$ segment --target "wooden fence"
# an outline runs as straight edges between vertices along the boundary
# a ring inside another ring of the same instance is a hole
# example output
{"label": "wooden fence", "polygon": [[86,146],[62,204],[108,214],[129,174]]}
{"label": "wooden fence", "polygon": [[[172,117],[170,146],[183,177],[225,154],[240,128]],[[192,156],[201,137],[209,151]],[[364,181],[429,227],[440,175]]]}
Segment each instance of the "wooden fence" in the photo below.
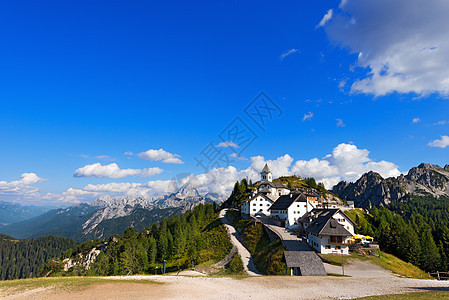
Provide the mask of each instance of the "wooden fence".
{"label": "wooden fence", "polygon": [[422,279],[424,274],[430,278],[436,278],[438,280],[449,280],[449,272],[441,272],[437,271],[436,273],[429,273],[431,272],[425,273],[421,273],[420,276]]}

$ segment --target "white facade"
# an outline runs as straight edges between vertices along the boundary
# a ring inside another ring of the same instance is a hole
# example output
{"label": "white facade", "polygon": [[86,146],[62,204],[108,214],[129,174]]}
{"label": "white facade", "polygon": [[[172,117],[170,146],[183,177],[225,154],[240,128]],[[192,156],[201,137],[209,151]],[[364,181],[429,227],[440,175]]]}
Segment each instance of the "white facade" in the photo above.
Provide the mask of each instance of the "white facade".
{"label": "white facade", "polygon": [[346,216],[342,211],[338,210],[332,216],[332,218],[345,228],[351,235],[346,237],[323,235],[316,234],[309,232],[307,236],[309,244],[320,253],[325,254],[341,254],[343,250],[343,254],[349,254],[349,244],[352,240],[352,236],[354,235],[354,227],[355,223]]}
{"label": "white facade", "polygon": [[347,230],[353,235],[355,234],[354,227],[355,224],[344,214],[340,211],[337,212],[337,213],[333,215],[333,218],[338,221],[341,225],[343,225],[346,230]]}
{"label": "white facade", "polygon": [[241,214],[253,216],[258,215],[262,215],[269,216],[270,214],[269,209],[274,202],[273,200],[262,194],[257,194],[257,195],[243,202],[241,206]]}
{"label": "white facade", "polygon": [[349,255],[349,244],[344,244],[349,242],[350,237],[341,237],[341,242],[338,241],[332,242],[330,236],[322,235],[316,235],[309,233],[308,238],[309,245],[316,249],[319,253],[324,254],[340,254]]}
{"label": "white facade", "polygon": [[277,187],[273,186],[273,184],[269,182],[262,182],[258,188],[258,193],[265,193],[270,195],[271,197],[275,197],[275,198],[279,197],[283,195],[286,195],[290,193],[290,191],[288,188],[282,187]]}
{"label": "white facade", "polygon": [[285,221],[285,227],[290,227],[297,224],[297,220],[301,218],[305,214],[310,211],[314,208],[309,201],[305,201],[301,199],[298,199],[291,204],[286,210],[270,210],[270,217],[274,219],[279,219]]}

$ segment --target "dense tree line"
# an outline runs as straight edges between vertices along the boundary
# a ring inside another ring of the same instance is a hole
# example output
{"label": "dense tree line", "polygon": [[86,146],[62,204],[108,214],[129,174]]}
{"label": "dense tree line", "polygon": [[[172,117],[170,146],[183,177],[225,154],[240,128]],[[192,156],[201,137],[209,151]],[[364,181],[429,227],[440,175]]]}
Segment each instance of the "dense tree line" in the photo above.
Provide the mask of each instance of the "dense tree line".
{"label": "dense tree line", "polygon": [[237,181],[235,184],[232,192],[230,196],[222,205],[222,207],[227,208],[240,208],[242,201],[248,198],[249,196],[249,192],[252,187],[252,182],[248,183],[248,182],[245,178],[240,181],[241,182]]}
{"label": "dense tree line", "polygon": [[[201,204],[181,215],[177,215],[170,218],[164,218],[159,224],[155,223],[151,227],[136,233],[132,227],[128,228],[123,235],[113,235],[108,242],[95,240],[82,243],[64,253],[59,261],[69,258],[78,263],[68,272],[62,271],[63,263],[59,264],[55,269],[58,275],[122,275],[142,273],[161,273],[162,262],[166,261],[167,271],[173,271],[187,268],[206,261],[218,261],[229,253],[231,246],[225,230],[217,216],[217,206],[210,204]],[[80,253],[85,257],[93,248],[102,249],[90,267],[86,268]],[[46,269],[48,270],[50,266],[47,262]]]}
{"label": "dense tree line", "polygon": [[417,266],[428,272],[441,271],[449,271],[449,199],[444,198],[438,199],[431,197],[413,197],[408,201],[403,203],[399,202],[394,202],[386,207],[377,208],[375,207],[371,210],[370,215],[367,219],[356,217],[357,228],[358,232],[369,235],[374,235],[381,249]]}
{"label": "dense tree line", "polygon": [[58,257],[65,251],[70,248],[74,247],[76,243],[72,240],[65,238],[50,236],[26,240],[18,240],[1,234],[0,239],[0,280],[14,279],[34,277],[43,272],[41,268],[43,263],[54,257]]}

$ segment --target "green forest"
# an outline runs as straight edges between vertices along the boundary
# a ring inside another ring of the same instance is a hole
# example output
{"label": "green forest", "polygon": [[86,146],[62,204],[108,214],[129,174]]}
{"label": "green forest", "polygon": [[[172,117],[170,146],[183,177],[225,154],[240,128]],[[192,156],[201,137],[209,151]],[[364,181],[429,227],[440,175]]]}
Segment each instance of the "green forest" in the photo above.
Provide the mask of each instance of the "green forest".
{"label": "green forest", "polygon": [[75,247],[76,243],[72,240],[65,238],[50,236],[26,240],[17,240],[8,236],[0,234],[0,279],[3,280],[34,277],[44,274],[43,264],[53,258],[58,257],[65,251],[70,248]]}
{"label": "green forest", "polygon": [[[160,223],[156,223],[140,232],[135,232],[132,227],[128,228],[123,235],[112,235],[107,242],[97,240],[81,243],[63,253],[58,260],[60,263],[54,266],[54,275],[59,276],[78,275],[89,275],[93,276],[110,275],[153,274],[162,272],[163,262],[166,261],[166,272],[171,272],[193,267],[198,264],[208,262],[212,264],[218,262],[228,254],[232,247],[224,227],[218,218],[218,208],[211,204],[201,204],[183,214],[163,219]],[[102,249],[90,267],[86,269],[85,257],[93,248]],[[76,265],[68,271],[64,271],[62,261],[68,257]],[[42,267],[46,271],[50,269],[50,260]]]}
{"label": "green forest", "polygon": [[408,201],[403,203],[399,202],[393,202],[386,207],[376,208],[371,209],[370,213],[362,216],[358,215],[354,218],[357,224],[357,231],[362,234],[373,235],[378,242],[381,250],[394,255],[402,259],[415,265],[428,272],[441,271],[449,271],[449,199],[445,198],[437,199],[429,196],[425,197],[420,197],[414,196]]}

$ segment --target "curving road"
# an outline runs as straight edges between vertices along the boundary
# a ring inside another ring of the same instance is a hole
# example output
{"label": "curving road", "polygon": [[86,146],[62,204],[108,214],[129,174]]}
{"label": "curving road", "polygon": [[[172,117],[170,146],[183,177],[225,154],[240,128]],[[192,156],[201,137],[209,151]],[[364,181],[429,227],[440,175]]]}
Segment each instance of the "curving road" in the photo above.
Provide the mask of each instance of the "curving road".
{"label": "curving road", "polygon": [[261,276],[262,274],[257,271],[250,253],[242,244],[239,240],[239,236],[235,229],[226,217],[227,208],[220,211],[220,219],[226,228],[232,244],[236,247],[238,252],[241,257],[243,263],[244,269],[247,274],[251,276]]}

